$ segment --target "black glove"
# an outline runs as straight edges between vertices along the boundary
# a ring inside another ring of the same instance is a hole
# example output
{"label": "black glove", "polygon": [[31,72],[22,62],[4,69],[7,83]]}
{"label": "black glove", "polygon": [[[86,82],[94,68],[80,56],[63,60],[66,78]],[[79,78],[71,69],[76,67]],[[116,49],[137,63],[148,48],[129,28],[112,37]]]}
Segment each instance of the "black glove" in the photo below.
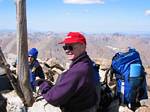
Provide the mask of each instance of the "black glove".
{"label": "black glove", "polygon": [[36,81],[35,79],[34,86],[39,86],[46,80],[42,79],[37,79]]}

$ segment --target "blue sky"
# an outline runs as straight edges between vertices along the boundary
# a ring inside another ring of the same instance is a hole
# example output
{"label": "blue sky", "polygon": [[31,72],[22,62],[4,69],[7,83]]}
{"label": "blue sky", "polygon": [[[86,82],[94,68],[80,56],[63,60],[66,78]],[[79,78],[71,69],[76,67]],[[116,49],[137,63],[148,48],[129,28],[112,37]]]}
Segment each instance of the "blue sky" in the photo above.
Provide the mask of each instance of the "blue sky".
{"label": "blue sky", "polygon": [[[47,31],[62,32],[77,31],[81,31],[87,33],[99,33],[120,32],[129,33],[136,32],[140,33],[145,32],[149,32],[150,34],[150,0],[26,0],[27,11],[27,15],[28,31]],[[16,29],[16,11],[15,0],[0,0],[0,30],[7,29]]]}

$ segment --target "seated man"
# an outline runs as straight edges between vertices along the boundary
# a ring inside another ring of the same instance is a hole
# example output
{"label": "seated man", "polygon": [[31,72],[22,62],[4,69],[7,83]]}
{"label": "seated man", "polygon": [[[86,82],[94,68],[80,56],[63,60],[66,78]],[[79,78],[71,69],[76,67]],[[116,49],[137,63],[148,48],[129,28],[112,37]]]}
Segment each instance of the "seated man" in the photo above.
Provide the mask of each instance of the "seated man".
{"label": "seated man", "polygon": [[60,44],[64,44],[63,48],[65,53],[66,53],[68,59],[72,62],[69,69],[63,73],[61,74],[56,83],[54,86],[50,85],[49,85],[47,81],[43,81],[37,80],[37,84],[40,88],[41,93],[45,100],[50,104],[59,107],[64,111],[62,112],[96,112],[97,108],[97,103],[99,99],[96,89],[96,85],[95,74],[93,71],[93,63],[86,51],[86,40],[84,36],[78,32],[70,32],[67,36]]}
{"label": "seated man", "polygon": [[38,77],[42,79],[45,79],[44,73],[42,68],[39,63],[37,59],[38,54],[38,50],[35,48],[33,48],[29,50],[28,55],[29,68],[30,74],[30,80],[31,86],[33,90],[35,89],[34,84],[34,80],[35,82],[36,77]]}

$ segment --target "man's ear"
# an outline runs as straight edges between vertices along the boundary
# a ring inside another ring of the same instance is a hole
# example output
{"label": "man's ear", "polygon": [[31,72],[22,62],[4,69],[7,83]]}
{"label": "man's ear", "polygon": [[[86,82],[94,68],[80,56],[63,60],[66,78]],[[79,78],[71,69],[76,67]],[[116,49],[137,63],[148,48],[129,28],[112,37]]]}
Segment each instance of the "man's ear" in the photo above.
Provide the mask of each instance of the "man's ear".
{"label": "man's ear", "polygon": [[82,44],[81,47],[84,51],[86,48],[86,44]]}

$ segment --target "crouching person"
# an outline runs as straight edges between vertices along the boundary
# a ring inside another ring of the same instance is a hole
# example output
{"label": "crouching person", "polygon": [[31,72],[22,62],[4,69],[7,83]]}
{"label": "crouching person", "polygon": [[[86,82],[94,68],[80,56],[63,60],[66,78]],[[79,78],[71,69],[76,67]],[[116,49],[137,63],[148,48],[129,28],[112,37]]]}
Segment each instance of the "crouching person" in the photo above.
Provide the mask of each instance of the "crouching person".
{"label": "crouching person", "polygon": [[45,79],[44,73],[42,68],[39,63],[37,59],[38,54],[38,50],[35,48],[31,48],[28,52],[28,61],[29,65],[30,79],[31,86],[34,92],[35,90],[34,82],[36,79],[36,77],[43,79]]}
{"label": "crouching person", "polygon": [[37,87],[38,85],[42,95],[46,101],[50,104],[54,106],[60,107],[63,112],[96,112],[97,110],[97,101],[99,101],[98,97],[99,97],[96,92],[96,85],[94,77],[93,67],[92,62],[88,55],[87,56],[86,47],[86,40],[84,36],[78,32],[70,32],[67,36],[60,44],[64,44],[63,48],[66,54],[68,59],[72,62],[69,69],[60,75],[55,85],[51,85],[46,81],[42,80],[38,80],[36,81],[36,85]]}

